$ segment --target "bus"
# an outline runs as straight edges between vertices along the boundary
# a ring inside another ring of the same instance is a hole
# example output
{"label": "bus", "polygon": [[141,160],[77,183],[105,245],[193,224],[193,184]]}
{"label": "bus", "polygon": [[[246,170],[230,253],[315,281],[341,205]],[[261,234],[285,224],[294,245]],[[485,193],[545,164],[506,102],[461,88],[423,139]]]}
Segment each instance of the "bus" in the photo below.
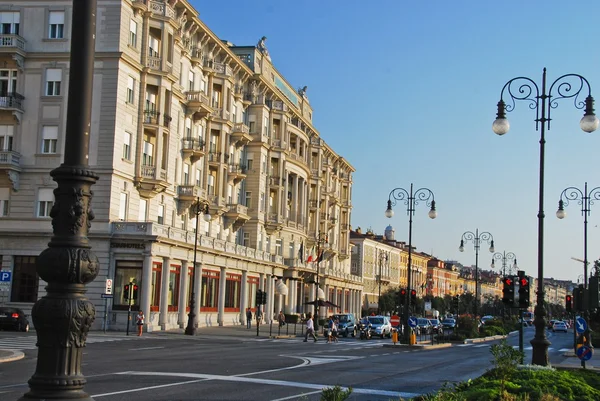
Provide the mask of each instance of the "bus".
{"label": "bus", "polygon": [[530,327],[533,323],[534,316],[533,312],[528,311],[524,311],[523,313],[522,311],[522,316],[523,322],[527,323]]}

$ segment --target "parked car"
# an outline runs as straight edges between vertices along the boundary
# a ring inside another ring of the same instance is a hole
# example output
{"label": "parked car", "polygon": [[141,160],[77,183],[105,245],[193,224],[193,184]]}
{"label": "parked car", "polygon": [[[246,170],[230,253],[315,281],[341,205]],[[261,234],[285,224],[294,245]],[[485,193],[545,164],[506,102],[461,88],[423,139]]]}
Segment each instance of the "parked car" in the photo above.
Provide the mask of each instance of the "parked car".
{"label": "parked car", "polygon": [[368,316],[368,320],[371,325],[373,335],[377,335],[383,338],[386,336],[391,337],[391,333],[392,327],[388,317],[386,316]]}
{"label": "parked car", "polygon": [[433,333],[437,333],[441,331],[442,331],[442,326],[440,320],[436,319],[429,319],[429,323],[430,322],[432,327]]}
{"label": "parked car", "polygon": [[344,314],[337,314],[333,315],[334,319],[337,319],[339,323],[338,326],[338,334],[344,337],[348,337],[348,335],[355,336],[357,330],[356,323],[357,325],[356,319],[354,315],[350,313]]}
{"label": "parked car", "polygon": [[12,330],[25,332],[29,332],[29,324],[27,316],[21,309],[12,307],[0,307],[0,330]]}
{"label": "parked car", "polygon": [[421,335],[424,334],[431,334],[433,330],[432,326],[429,320],[430,319],[422,318],[418,318],[417,321],[417,325],[416,330],[417,328],[417,334]]}
{"label": "parked car", "polygon": [[562,331],[566,333],[568,332],[567,325],[562,321],[555,321],[553,325],[552,330],[553,332]]}
{"label": "parked car", "polygon": [[442,321],[442,328],[445,329],[449,329],[454,330],[457,326],[456,320],[452,318],[447,318]]}

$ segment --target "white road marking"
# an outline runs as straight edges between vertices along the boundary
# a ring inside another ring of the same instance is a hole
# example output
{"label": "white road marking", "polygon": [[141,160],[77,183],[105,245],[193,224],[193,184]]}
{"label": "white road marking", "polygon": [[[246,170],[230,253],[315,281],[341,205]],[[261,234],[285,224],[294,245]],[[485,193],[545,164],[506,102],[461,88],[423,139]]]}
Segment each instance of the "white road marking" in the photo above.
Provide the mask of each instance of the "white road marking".
{"label": "white road marking", "polygon": [[296,399],[300,398],[301,399],[304,397],[311,395],[322,393],[322,391],[311,391],[313,392],[302,393],[297,395],[276,399],[270,401],[282,401]]}
{"label": "white road marking", "polygon": [[166,347],[162,346],[158,346],[156,347],[150,347],[136,348],[132,348],[128,350],[130,351],[134,351],[147,350],[162,349]]}
{"label": "white road marking", "polygon": [[484,347],[488,347],[490,345],[488,344],[480,344],[478,345],[473,346],[476,348]]}
{"label": "white road marking", "polygon": [[571,351],[574,349],[572,348],[562,348],[558,351],[560,352],[564,352]]}

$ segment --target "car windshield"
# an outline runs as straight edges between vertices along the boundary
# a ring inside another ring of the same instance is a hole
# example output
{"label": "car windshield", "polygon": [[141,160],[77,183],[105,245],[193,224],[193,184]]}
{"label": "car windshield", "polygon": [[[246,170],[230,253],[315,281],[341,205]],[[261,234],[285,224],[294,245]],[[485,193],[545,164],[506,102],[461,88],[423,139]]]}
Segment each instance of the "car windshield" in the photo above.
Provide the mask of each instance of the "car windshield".
{"label": "car windshield", "polygon": [[418,319],[418,325],[426,325],[430,322],[426,319]]}
{"label": "car windshield", "polygon": [[435,319],[431,319],[430,321],[433,325],[437,325],[439,324],[439,320]]}
{"label": "car windshield", "polygon": [[562,326],[566,324],[563,322],[555,322],[554,325],[557,326]]}
{"label": "car windshield", "polygon": [[369,317],[368,319],[371,324],[382,324],[384,323],[384,319],[380,317]]}
{"label": "car windshield", "polygon": [[447,319],[443,320],[443,323],[447,324],[451,324],[455,323],[455,320],[453,319]]}
{"label": "car windshield", "polygon": [[333,317],[339,320],[339,322],[344,323],[348,321],[348,317],[344,315],[340,316],[337,316],[337,315]]}

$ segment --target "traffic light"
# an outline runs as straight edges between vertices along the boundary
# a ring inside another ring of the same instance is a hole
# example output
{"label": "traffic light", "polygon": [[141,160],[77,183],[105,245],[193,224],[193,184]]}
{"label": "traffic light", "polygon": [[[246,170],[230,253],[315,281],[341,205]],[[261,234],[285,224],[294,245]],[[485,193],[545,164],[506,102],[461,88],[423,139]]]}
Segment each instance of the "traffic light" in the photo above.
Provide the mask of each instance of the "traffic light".
{"label": "traffic light", "polygon": [[530,304],[530,281],[528,276],[523,275],[519,277],[519,308],[528,308]]}
{"label": "traffic light", "polygon": [[138,290],[139,288],[137,284],[134,284],[133,287],[133,293],[132,298],[133,300],[137,300],[138,298]]}
{"label": "traffic light", "polygon": [[125,284],[123,288],[123,296],[125,300],[129,300],[130,292],[130,286],[129,284]]}
{"label": "traffic light", "polygon": [[266,305],[267,301],[267,293],[268,292],[264,291],[263,290],[261,300],[261,304]]}
{"label": "traffic light", "polygon": [[600,277],[596,276],[593,276],[589,278],[588,288],[589,304],[589,309],[592,310],[596,308],[600,307]]}
{"label": "traffic light", "polygon": [[510,307],[514,306],[514,298],[515,288],[514,290],[515,282],[513,276],[507,276],[503,278],[503,295],[502,302]]}
{"label": "traffic light", "polygon": [[571,312],[573,308],[573,300],[571,295],[566,295],[565,300],[565,308],[567,312]]}
{"label": "traffic light", "polygon": [[262,304],[262,290],[258,289],[256,292],[255,301],[255,303],[257,306]]}
{"label": "traffic light", "polygon": [[407,290],[403,288],[398,291],[399,303],[399,305],[402,306],[405,304],[406,300]]}
{"label": "traffic light", "polygon": [[574,289],[573,292],[574,303],[575,309],[577,312],[581,312],[585,310],[585,306],[586,304],[585,300],[586,296],[585,295],[585,291],[583,287],[583,284],[580,284],[579,287]]}
{"label": "traffic light", "polygon": [[414,305],[416,305],[417,295],[417,293],[415,289],[411,289],[410,294],[411,303]]}

